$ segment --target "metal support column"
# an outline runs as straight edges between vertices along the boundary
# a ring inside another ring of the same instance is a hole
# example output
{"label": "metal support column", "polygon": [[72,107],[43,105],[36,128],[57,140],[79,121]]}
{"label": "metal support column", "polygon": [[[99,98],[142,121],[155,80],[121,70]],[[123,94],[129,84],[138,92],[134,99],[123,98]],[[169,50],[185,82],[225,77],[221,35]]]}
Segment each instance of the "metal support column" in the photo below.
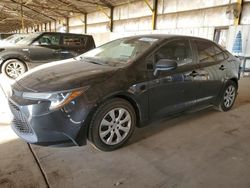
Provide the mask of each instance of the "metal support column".
{"label": "metal support column", "polygon": [[153,0],[153,6],[151,6],[149,0],[144,0],[144,1],[150,9],[152,13],[152,30],[156,30],[157,16],[158,1],[159,0]]}
{"label": "metal support column", "polygon": [[24,27],[24,23],[23,10],[23,4],[22,0],[21,1],[20,5],[21,7],[20,6],[21,14],[21,19],[22,31],[24,34],[24,29],[25,31]]}
{"label": "metal support column", "polygon": [[114,7],[110,7],[110,32],[113,32],[113,17]]}
{"label": "metal support column", "polygon": [[65,18],[66,22],[66,33],[69,33],[69,17],[67,17]]}
{"label": "metal support column", "polygon": [[236,7],[237,15],[234,19],[234,25],[239,25],[240,23],[241,15],[243,7],[243,0],[237,0],[237,6]]}
{"label": "metal support column", "polygon": [[54,21],[55,33],[57,30],[57,23],[56,22],[58,21]]}
{"label": "metal support column", "polygon": [[84,33],[87,34],[87,13],[85,13],[84,16]]}
{"label": "metal support column", "polygon": [[109,28],[110,32],[113,32],[113,17],[114,7],[112,6],[109,7],[110,11],[110,14],[107,13],[103,8],[104,7],[98,6],[99,10],[107,17],[109,18]]}

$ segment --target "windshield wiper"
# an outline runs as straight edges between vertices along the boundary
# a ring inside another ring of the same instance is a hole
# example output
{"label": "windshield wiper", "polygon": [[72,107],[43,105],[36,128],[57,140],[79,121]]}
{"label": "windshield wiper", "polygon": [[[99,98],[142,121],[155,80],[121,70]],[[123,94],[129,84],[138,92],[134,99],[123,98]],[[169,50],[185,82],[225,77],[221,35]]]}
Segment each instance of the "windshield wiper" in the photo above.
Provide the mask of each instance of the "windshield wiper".
{"label": "windshield wiper", "polygon": [[80,56],[80,60],[86,60],[88,62],[95,64],[102,65],[106,65],[106,63],[103,63],[105,62],[99,60],[99,59],[87,57],[84,57]]}

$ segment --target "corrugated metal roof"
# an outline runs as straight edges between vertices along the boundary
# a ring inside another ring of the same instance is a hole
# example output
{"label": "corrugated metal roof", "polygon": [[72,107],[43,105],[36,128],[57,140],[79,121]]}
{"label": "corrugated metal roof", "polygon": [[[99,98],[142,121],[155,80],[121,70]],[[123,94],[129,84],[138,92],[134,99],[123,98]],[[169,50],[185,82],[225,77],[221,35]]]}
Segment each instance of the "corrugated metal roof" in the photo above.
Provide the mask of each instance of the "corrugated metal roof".
{"label": "corrugated metal roof", "polygon": [[21,12],[23,12],[23,18],[25,26],[32,26],[36,24],[39,24],[60,19],[67,17],[72,14],[81,14],[88,13],[96,11],[100,9],[100,7],[105,8],[113,7],[130,2],[134,0],[73,0],[0,0],[0,32],[6,32],[15,30],[20,29],[22,24],[21,19]]}

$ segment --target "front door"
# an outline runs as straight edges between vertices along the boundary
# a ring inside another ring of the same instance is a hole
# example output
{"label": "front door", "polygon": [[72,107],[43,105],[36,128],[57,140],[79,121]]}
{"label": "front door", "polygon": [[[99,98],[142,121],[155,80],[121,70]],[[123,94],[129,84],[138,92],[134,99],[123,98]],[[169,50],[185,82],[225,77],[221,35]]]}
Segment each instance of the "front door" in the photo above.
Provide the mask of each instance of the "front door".
{"label": "front door", "polygon": [[164,116],[168,114],[179,112],[188,108],[195,105],[196,101],[197,85],[195,81],[194,83],[195,71],[198,65],[193,63],[194,59],[189,40],[181,39],[169,42],[165,44],[156,52],[155,57],[155,62],[159,61],[159,59],[166,59],[175,60],[178,65],[177,69],[172,71],[161,71],[159,76],[155,77],[152,74],[152,79],[149,83],[149,95],[150,117],[152,118],[156,118]]}
{"label": "front door", "polygon": [[40,64],[60,60],[61,47],[60,46],[60,34],[56,34],[52,33],[50,34],[46,33],[40,37],[30,45],[29,51],[30,55],[30,59],[32,63]]}

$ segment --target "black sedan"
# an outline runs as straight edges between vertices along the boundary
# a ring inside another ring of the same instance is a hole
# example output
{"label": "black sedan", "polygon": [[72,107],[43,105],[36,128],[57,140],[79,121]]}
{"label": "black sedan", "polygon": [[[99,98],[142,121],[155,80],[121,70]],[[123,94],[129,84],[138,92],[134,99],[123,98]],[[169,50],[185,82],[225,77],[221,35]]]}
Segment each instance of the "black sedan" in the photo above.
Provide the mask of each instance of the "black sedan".
{"label": "black sedan", "polygon": [[73,59],[56,62],[40,66],[25,74],[12,85],[12,95],[9,99],[10,108],[14,116],[12,127],[16,133],[27,142],[42,145],[84,145],[88,140],[101,150],[106,151],[114,150],[126,143],[133,132],[135,126],[141,127],[154,119],[190,110],[213,106],[222,111],[227,111],[231,109],[237,95],[239,72],[239,61],[227,51],[211,41],[194,37],[162,35],[144,35],[119,39],[106,44]]}

